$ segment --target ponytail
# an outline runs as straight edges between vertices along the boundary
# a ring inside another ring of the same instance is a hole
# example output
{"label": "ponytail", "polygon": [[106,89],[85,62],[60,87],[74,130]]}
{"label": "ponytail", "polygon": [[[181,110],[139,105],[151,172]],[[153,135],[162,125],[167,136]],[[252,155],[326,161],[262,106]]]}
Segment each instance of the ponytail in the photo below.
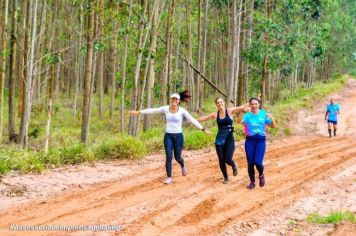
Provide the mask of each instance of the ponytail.
{"label": "ponytail", "polygon": [[180,101],[183,102],[188,102],[191,97],[191,95],[190,95],[188,90],[184,90],[184,91],[179,93],[180,97]]}

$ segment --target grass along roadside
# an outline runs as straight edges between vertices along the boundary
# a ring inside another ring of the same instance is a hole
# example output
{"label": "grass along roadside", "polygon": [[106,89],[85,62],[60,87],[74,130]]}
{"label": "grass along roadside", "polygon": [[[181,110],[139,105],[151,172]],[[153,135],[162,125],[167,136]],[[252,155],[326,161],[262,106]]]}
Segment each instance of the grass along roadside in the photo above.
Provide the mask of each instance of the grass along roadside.
{"label": "grass along roadside", "polygon": [[[340,210],[332,210],[325,216],[320,215],[319,212],[314,212],[308,215],[303,219],[292,219],[288,220],[286,227],[287,227],[287,231],[292,232],[292,235],[302,235],[302,229],[308,229],[307,232],[310,232],[310,227],[314,228],[314,232],[321,227],[326,230],[325,226],[327,227],[331,225],[354,224],[356,220],[355,219],[355,214],[348,210],[344,211]],[[290,233],[286,233],[286,235],[290,235]],[[320,232],[319,235],[323,235]]]}
{"label": "grass along roadside", "polygon": [[340,223],[344,221],[349,221],[347,222],[355,223],[355,215],[353,212],[349,211],[343,211],[339,210],[337,211],[331,210],[329,214],[325,216],[320,215],[318,212],[314,212],[306,217],[306,221],[310,223],[319,224],[335,224]]}
{"label": "grass along roadside", "polygon": [[[13,170],[21,172],[40,172],[47,168],[52,168],[64,165],[69,165],[92,162],[96,160],[128,158],[131,159],[141,158],[145,155],[163,150],[163,141],[164,129],[162,125],[164,121],[162,118],[154,119],[156,123],[152,126],[159,128],[152,128],[145,132],[141,132],[137,137],[132,137],[120,134],[118,124],[117,118],[120,114],[115,114],[113,119],[99,119],[93,112],[90,145],[86,148],[79,142],[80,130],[80,117],[79,113],[73,118],[70,105],[55,105],[53,119],[53,123],[50,143],[51,147],[49,152],[46,156],[41,150],[42,143],[44,132],[40,127],[44,127],[46,118],[45,111],[35,110],[30,129],[31,136],[30,138],[33,145],[29,151],[21,150],[17,145],[3,145],[0,149],[0,175]],[[278,127],[277,129],[269,129],[269,136],[291,135],[292,132],[289,126],[290,116],[300,109],[306,108],[311,109],[314,103],[321,100],[326,96],[340,89],[344,86],[347,76],[343,76],[332,79],[329,83],[316,83],[310,88],[299,88],[296,94],[292,96],[283,96],[274,105],[266,104],[266,110],[270,112],[275,116]],[[190,150],[206,148],[214,145],[214,140],[217,129],[215,121],[204,122],[204,126],[213,131],[214,134],[210,136],[205,135],[190,124],[184,124],[183,132],[185,137],[185,149]],[[211,98],[204,102],[204,113],[215,111],[214,99]],[[243,128],[242,125],[235,125],[235,137],[238,141],[244,138]],[[194,117],[199,117],[196,113]]]}

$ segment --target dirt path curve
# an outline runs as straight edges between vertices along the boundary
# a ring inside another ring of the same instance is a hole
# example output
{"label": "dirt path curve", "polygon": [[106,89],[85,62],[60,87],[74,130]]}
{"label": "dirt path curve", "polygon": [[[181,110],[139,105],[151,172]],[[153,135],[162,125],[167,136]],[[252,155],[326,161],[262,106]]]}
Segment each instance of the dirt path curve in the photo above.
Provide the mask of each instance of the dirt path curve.
{"label": "dirt path curve", "polygon": [[[262,217],[277,209],[287,208],[299,199],[308,195],[310,191],[307,185],[324,177],[339,166],[347,164],[356,165],[356,125],[354,121],[356,116],[356,80],[351,80],[348,85],[349,96],[343,98],[341,109],[339,135],[330,139],[325,135],[307,136],[297,136],[269,144],[265,160],[266,179],[267,183],[264,188],[257,188],[251,191],[246,188],[248,181],[245,159],[241,149],[236,152],[236,157],[239,167],[239,175],[232,178],[231,184],[223,185],[222,178],[215,155],[210,155],[187,161],[188,171],[188,176],[184,177],[179,174],[180,168],[175,164],[173,168],[173,184],[169,186],[162,185],[164,169],[160,166],[145,166],[134,176],[124,177],[117,181],[112,181],[94,185],[72,192],[28,203],[20,207],[12,207],[0,212],[0,235],[39,235],[39,232],[11,232],[7,231],[9,224],[34,225],[84,225],[103,224],[122,225],[125,229],[120,232],[72,232],[73,235],[211,235],[222,233],[227,228],[240,221]],[[40,232],[40,234],[62,235],[68,233],[58,232]]]}

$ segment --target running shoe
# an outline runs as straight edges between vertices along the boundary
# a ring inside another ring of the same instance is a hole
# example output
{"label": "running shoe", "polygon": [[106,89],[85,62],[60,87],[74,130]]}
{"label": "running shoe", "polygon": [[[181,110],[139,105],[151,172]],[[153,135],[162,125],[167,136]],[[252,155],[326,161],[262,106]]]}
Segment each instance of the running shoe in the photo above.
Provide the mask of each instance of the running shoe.
{"label": "running shoe", "polygon": [[224,178],[223,184],[228,184],[229,183],[229,179],[227,177],[225,180]]}
{"label": "running shoe", "polygon": [[181,167],[182,172],[182,176],[186,176],[187,174],[187,170],[186,166],[182,166],[184,167]]}
{"label": "running shoe", "polygon": [[264,174],[261,176],[259,176],[259,186],[262,187],[265,185],[265,179]]}
{"label": "running shoe", "polygon": [[237,176],[238,174],[238,168],[236,163],[234,161],[232,167],[233,172],[233,176]]}
{"label": "running shoe", "polygon": [[164,183],[165,184],[169,185],[172,184],[172,179],[173,178],[170,177],[166,178],[166,179]]}
{"label": "running shoe", "polygon": [[255,187],[255,183],[251,182],[247,187],[249,189],[254,189]]}

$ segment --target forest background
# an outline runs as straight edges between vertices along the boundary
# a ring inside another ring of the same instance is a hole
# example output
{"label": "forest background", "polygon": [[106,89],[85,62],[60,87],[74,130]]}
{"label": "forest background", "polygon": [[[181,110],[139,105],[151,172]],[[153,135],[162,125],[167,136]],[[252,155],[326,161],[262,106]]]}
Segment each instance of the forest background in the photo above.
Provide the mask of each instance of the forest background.
{"label": "forest background", "polygon": [[[129,117],[128,111],[160,106],[168,104],[169,93],[189,89],[193,99],[184,106],[196,117],[215,110],[214,98],[223,97],[233,106],[243,104],[252,96],[261,95],[263,107],[275,115],[279,129],[269,131],[273,137],[293,134],[290,125],[291,117],[296,110],[303,108],[311,108],[314,102],[342,87],[345,80],[344,73],[356,75],[356,1],[349,0],[137,0],[1,0],[0,8],[0,175],[12,170],[26,171],[41,171],[46,168],[112,158],[137,158],[163,149],[164,118],[159,116]],[[213,145],[214,136],[208,136],[186,124],[184,130],[187,149],[199,149]],[[243,138],[242,128],[237,125],[237,140]],[[216,128],[213,121],[205,125],[216,133]]]}

